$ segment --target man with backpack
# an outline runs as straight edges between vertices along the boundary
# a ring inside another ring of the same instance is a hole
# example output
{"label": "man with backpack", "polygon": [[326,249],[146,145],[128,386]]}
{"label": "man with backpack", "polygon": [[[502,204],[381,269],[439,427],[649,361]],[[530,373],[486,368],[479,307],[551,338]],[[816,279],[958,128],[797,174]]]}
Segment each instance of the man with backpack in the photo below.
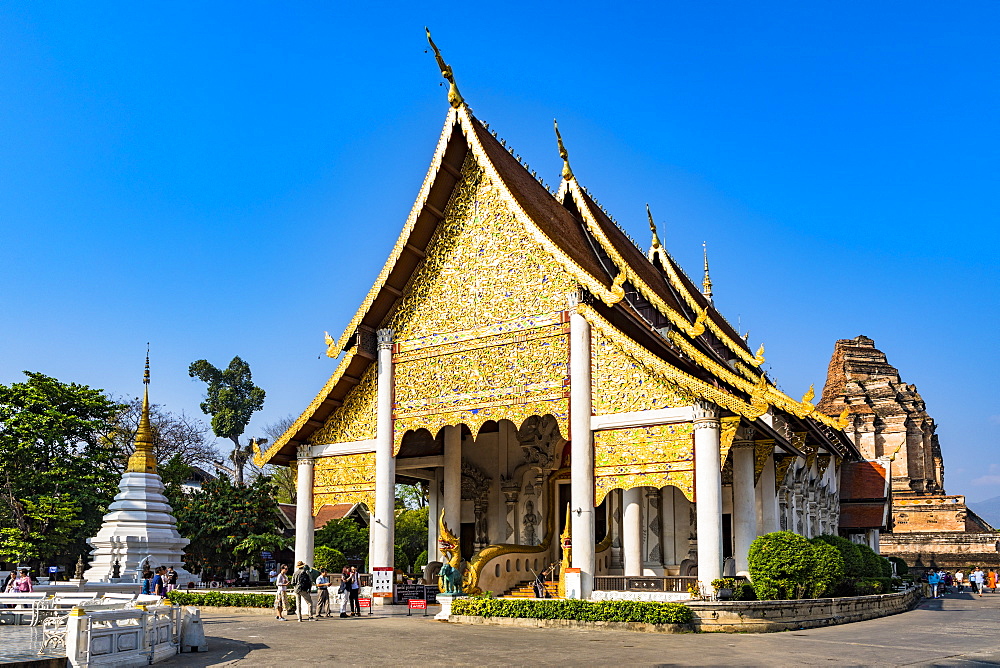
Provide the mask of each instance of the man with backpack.
{"label": "man with backpack", "polygon": [[307,619],[311,621],[314,620],[312,607],[311,590],[313,583],[307,564],[299,560],[296,564],[297,569],[293,577],[292,582],[296,599],[296,611],[299,623],[303,621],[303,612],[307,610]]}

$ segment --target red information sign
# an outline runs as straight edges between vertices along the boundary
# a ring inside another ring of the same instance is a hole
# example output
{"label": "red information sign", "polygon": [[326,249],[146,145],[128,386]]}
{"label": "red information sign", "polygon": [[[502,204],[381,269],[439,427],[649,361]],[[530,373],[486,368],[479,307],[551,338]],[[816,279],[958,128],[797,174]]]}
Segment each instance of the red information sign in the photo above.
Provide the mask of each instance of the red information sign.
{"label": "red information sign", "polygon": [[408,615],[411,615],[410,611],[415,609],[420,610],[424,610],[424,614],[426,617],[427,603],[426,599],[408,599]]}
{"label": "red information sign", "polygon": [[359,608],[365,608],[365,607],[369,608],[369,614],[371,615],[373,614],[372,605],[372,598],[359,598],[358,600],[359,604]]}

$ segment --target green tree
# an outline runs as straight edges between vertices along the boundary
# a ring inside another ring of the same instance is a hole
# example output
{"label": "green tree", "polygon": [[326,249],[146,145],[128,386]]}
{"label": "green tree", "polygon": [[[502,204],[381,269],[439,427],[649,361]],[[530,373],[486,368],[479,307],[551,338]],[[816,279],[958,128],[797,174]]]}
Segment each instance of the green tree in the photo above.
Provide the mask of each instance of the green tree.
{"label": "green tree", "polygon": [[360,527],[357,522],[349,518],[337,520],[331,520],[315,534],[315,546],[326,546],[341,551],[347,559],[356,560],[363,560],[368,553],[369,529]]}
{"label": "green tree", "polygon": [[253,534],[246,536],[241,539],[237,537],[227,538],[227,542],[233,545],[233,552],[235,559],[235,565],[250,568],[258,568],[262,573],[264,570],[264,560],[261,553],[267,551],[276,552],[286,548],[295,540],[289,536],[280,535],[275,533],[266,533],[264,534]]}
{"label": "green tree", "polygon": [[843,579],[845,575],[845,566],[844,559],[837,547],[815,537],[810,542],[813,548],[813,554],[815,561],[815,565],[810,574],[811,584],[811,593],[813,597],[820,597],[832,595],[836,587]]}
{"label": "green tree", "polygon": [[404,510],[397,513],[395,525],[395,544],[406,556],[406,564],[413,564],[422,551],[426,550],[428,541],[428,521],[429,507],[425,506],[415,510]]}
{"label": "green tree", "polygon": [[837,548],[841,555],[844,562],[845,573],[845,577],[853,579],[863,577],[864,563],[860,552],[857,545],[848,539],[838,536],[828,534],[819,536],[815,539],[826,543]]}
{"label": "green tree", "polygon": [[198,378],[207,384],[206,400],[200,404],[202,411],[212,416],[211,427],[216,436],[233,441],[234,449],[230,457],[233,462],[237,485],[244,485],[243,469],[253,453],[251,445],[242,446],[239,440],[251,418],[253,413],[262,409],[266,392],[253,384],[249,365],[236,355],[225,370],[219,369],[204,359],[193,362],[189,368],[189,376]]}
{"label": "green tree", "polygon": [[174,509],[180,533],[191,541],[185,551],[185,560],[193,572],[209,569],[223,571],[230,567],[246,565],[245,560],[234,552],[234,547],[241,544],[250,537],[268,534],[278,534],[281,528],[276,504],[273,497],[274,489],[268,478],[260,477],[245,485],[236,485],[225,476],[204,483],[202,489],[185,495],[182,503]]}
{"label": "green tree", "polygon": [[856,544],[861,555],[863,563],[862,572],[862,576],[866,578],[878,578],[883,576],[882,558],[871,549],[868,545],[860,544]]}
{"label": "green tree", "polygon": [[122,407],[99,390],[75,383],[64,383],[43,374],[25,371],[26,382],[0,385],[0,528],[4,529],[0,558],[45,560],[60,556],[66,558],[67,566],[88,549],[84,539],[96,534],[107,506],[114,496],[119,478],[115,451],[108,446],[103,436]]}
{"label": "green tree", "polygon": [[773,532],[756,538],[752,543],[748,554],[749,570],[756,595],[761,600],[789,599],[801,597],[808,589],[812,570],[815,568],[816,562],[812,545],[802,536],[789,532]]}

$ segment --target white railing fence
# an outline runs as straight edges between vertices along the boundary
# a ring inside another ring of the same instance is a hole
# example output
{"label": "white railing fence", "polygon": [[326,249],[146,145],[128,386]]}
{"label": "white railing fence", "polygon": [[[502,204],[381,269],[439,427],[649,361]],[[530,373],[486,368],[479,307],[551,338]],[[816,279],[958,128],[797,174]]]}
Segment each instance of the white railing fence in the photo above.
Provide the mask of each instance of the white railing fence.
{"label": "white railing fence", "polygon": [[75,668],[114,666],[122,668],[147,665],[161,661],[180,652],[181,643],[182,611],[181,606],[158,606],[147,608],[141,606],[134,609],[87,611],[82,608],[73,608],[66,620],[65,641],[68,663]]}

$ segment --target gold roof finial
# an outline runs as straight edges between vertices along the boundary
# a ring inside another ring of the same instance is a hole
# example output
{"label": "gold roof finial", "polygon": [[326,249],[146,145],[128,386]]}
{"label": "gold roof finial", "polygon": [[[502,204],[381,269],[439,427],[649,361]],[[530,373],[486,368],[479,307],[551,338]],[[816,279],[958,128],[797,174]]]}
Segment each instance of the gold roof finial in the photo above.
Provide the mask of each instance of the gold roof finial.
{"label": "gold roof finial", "polygon": [[441,74],[450,84],[448,95],[449,102],[453,108],[458,108],[464,105],[464,99],[460,93],[455,82],[452,68],[445,62],[438,48],[432,39],[430,30],[425,25],[426,36],[429,43],[434,52],[437,63],[441,71]]}
{"label": "gold roof finial", "polygon": [[649,204],[647,202],[646,207],[650,227],[652,234],[652,243],[651,252],[657,249],[661,246],[653,216],[652,216]]}
{"label": "gold roof finial", "polygon": [[703,288],[702,293],[711,303],[713,299],[712,286],[712,282],[710,278],[708,257],[707,256],[707,242],[703,242],[704,270]]}
{"label": "gold roof finial", "polygon": [[572,180],[574,176],[570,167],[568,159],[568,153],[564,145],[558,126],[557,120],[554,118],[554,126],[558,147],[560,157],[563,161],[562,178],[567,181]]}
{"label": "gold roof finial", "polygon": [[157,467],[154,450],[153,432],[150,419],[150,407],[148,393],[148,386],[150,381],[149,362],[149,348],[147,343],[147,352],[143,379],[144,389],[144,394],[141,415],[135,438],[135,448],[127,463],[126,472],[135,473],[157,474]]}

